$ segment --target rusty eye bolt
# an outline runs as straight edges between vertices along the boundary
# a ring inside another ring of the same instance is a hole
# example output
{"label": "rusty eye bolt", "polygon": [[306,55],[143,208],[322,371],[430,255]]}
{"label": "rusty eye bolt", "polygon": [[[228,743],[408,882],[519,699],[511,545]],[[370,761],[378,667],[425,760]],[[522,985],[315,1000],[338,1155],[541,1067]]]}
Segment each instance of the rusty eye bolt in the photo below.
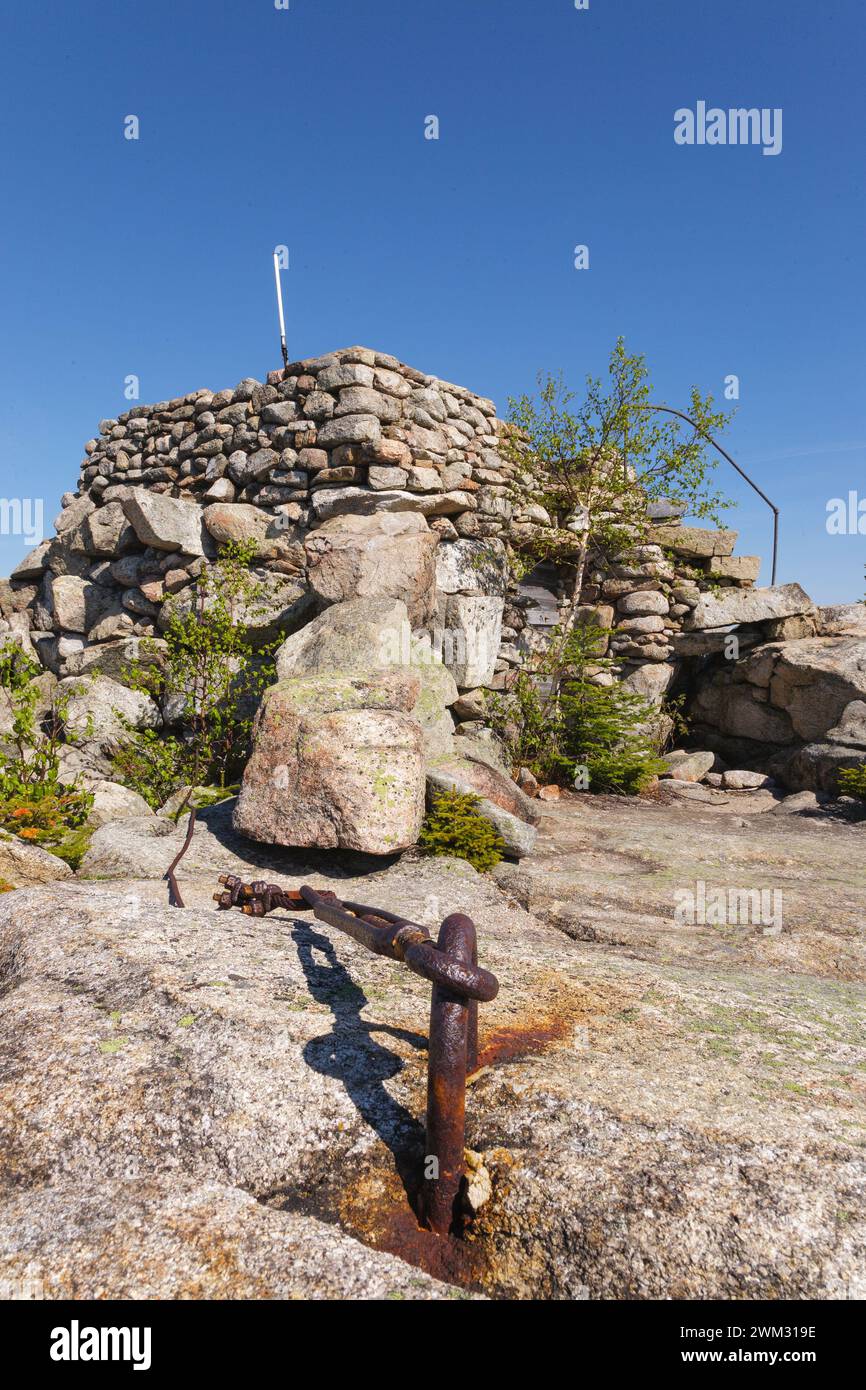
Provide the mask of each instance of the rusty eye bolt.
{"label": "rusty eye bolt", "polygon": [[477,1068],[478,1003],[494,1000],[500,987],[494,975],[478,966],[475,926],[469,917],[456,913],[443,920],[436,943],[422,926],[381,909],[340,901],[335,894],[303,886],[297,892],[262,882],[245,884],[230,874],[218,880],[225,890],[214,897],[222,910],[237,907],[250,916],[263,917],[276,908],[300,911],[311,909],[318,919],[340,930],[376,954],[403,962],[409,969],[432,983],[429,1037],[425,1159],[421,1203],[422,1222],[438,1235],[447,1235],[453,1224],[464,1171],[466,1076]]}

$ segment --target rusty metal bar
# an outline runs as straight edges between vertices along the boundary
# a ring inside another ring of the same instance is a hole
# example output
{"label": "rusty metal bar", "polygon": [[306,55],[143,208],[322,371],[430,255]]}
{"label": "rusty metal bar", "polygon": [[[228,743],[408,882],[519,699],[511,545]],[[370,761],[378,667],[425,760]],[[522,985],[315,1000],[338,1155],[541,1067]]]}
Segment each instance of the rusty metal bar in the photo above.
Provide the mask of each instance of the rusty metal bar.
{"label": "rusty metal bar", "polygon": [[[464,1170],[465,1102],[470,999],[436,982],[433,987],[430,1012],[425,1171],[425,1181],[422,1196],[422,1215],[431,1229],[446,1234],[457,1214],[455,1208]],[[474,925],[468,917],[455,913],[442,923],[436,949],[450,958],[470,965],[476,952],[476,935]]]}
{"label": "rusty metal bar", "polygon": [[499,989],[497,978],[477,965],[477,944],[474,923],[464,914],[453,914],[443,922],[435,944],[425,927],[383,909],[343,902],[330,891],[321,892],[306,885],[295,891],[261,881],[247,884],[230,874],[219,879],[224,891],[214,896],[221,909],[238,908],[248,915],[262,917],[276,908],[295,911],[311,909],[318,919],[340,930],[372,952],[399,961],[433,984],[429,1033],[426,1143],[420,1217],[436,1234],[447,1235],[458,1214],[457,1204],[464,1173],[465,1101],[467,1072],[477,1067],[478,1002],[493,1000]]}

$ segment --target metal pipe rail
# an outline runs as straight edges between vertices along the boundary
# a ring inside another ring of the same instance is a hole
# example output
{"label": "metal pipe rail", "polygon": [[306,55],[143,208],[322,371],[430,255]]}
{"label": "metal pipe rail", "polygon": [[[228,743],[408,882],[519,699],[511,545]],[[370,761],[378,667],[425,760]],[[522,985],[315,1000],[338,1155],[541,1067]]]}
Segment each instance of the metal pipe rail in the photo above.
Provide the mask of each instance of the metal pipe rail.
{"label": "metal pipe rail", "polygon": [[456,912],[444,920],[435,943],[425,927],[387,911],[337,899],[334,893],[305,886],[296,891],[258,881],[247,885],[231,874],[219,878],[224,891],[213,896],[221,909],[238,908],[250,916],[263,917],[276,908],[293,911],[311,910],[318,919],[339,929],[372,952],[399,961],[432,984],[429,1038],[425,1160],[421,1200],[421,1218],[436,1234],[447,1235],[458,1214],[456,1206],[464,1173],[465,1111],[466,1076],[477,1068],[477,1004],[495,999],[499,986],[495,976],[478,966],[475,926],[469,917]]}
{"label": "metal pipe rail", "polygon": [[768,506],[773,514],[773,532],[771,586],[776,584],[779,537],[779,526],[780,510],[726,450],[688,414],[665,405],[657,404],[647,404],[636,408],[671,414],[685,421],[726,460]]}

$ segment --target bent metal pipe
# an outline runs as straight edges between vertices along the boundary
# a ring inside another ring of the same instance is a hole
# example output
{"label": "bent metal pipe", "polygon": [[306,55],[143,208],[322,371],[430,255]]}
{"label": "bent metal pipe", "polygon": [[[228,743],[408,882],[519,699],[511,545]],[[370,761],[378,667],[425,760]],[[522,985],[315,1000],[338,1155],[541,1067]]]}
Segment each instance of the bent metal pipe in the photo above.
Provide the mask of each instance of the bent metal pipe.
{"label": "bent metal pipe", "polygon": [[399,961],[432,984],[429,1040],[425,1162],[422,1195],[422,1220],[436,1234],[447,1235],[457,1215],[456,1206],[464,1173],[466,1076],[477,1067],[477,1004],[495,999],[499,986],[496,977],[477,965],[476,931],[472,920],[463,914],[452,914],[442,923],[436,943],[424,927],[383,909],[341,901],[331,891],[320,892],[306,885],[295,891],[258,881],[248,885],[230,874],[219,879],[224,891],[213,896],[221,909],[238,908],[248,915],[261,918],[276,908],[293,911],[311,910],[318,919],[342,931],[372,952]]}

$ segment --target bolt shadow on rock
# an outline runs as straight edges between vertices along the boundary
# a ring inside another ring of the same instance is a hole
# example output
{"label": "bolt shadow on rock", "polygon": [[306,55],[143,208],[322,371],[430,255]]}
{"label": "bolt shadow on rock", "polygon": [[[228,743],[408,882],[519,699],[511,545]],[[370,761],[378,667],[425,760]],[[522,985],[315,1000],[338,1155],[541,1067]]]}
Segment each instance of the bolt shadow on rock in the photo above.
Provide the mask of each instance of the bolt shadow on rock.
{"label": "bolt shadow on rock", "polygon": [[404,1060],[378,1042],[371,1034],[385,1034],[425,1051],[427,1038],[409,1030],[366,1020],[361,1016],[368,998],[339,961],[332,941],[306,923],[298,920],[293,925],[293,937],[311,996],[330,1009],[334,1020],[330,1033],[308,1041],[303,1054],[305,1061],[319,1074],[341,1081],[363,1120],[373,1129],[392,1154],[409,1201],[415,1207],[420,1183],[420,1167],[424,1149],[424,1126],[388,1092],[386,1083],[402,1071]]}

